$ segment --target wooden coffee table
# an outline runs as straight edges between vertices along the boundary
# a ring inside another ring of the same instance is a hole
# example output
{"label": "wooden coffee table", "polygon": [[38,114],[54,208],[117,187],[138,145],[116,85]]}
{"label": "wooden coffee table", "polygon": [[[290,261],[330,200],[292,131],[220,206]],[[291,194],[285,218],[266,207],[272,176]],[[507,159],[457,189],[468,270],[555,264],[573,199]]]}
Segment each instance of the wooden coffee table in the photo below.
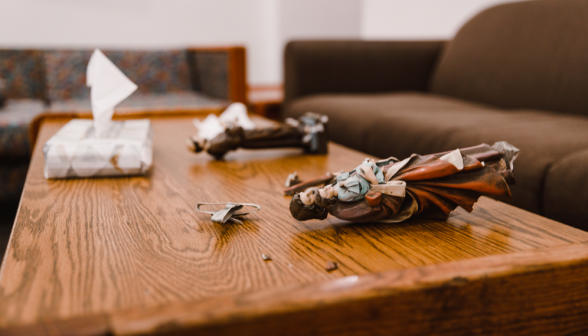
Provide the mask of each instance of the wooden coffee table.
{"label": "wooden coffee table", "polygon": [[[291,218],[288,210],[289,198],[281,195],[286,175],[296,170],[306,180],[330,171],[349,170],[358,165],[367,155],[331,143],[328,156],[307,156],[294,149],[233,152],[223,161],[214,161],[206,154],[195,155],[185,149],[185,139],[194,132],[190,117],[152,118],[154,130],[154,169],[149,177],[106,178],[48,181],[43,178],[42,144],[67,121],[49,119],[42,124],[12,236],[0,273],[0,334],[90,335],[167,334],[231,335],[316,334],[351,335],[468,335],[473,334],[528,335],[580,334],[588,330],[588,233],[483,197],[471,214],[458,208],[448,220],[413,220],[398,224],[351,224],[336,220],[299,222]],[[196,202],[256,202],[262,210],[245,218],[243,225],[211,223],[209,216],[195,211]],[[328,261],[338,262],[339,268],[329,273],[325,268]],[[261,254],[271,255],[272,261],[263,261]]]}

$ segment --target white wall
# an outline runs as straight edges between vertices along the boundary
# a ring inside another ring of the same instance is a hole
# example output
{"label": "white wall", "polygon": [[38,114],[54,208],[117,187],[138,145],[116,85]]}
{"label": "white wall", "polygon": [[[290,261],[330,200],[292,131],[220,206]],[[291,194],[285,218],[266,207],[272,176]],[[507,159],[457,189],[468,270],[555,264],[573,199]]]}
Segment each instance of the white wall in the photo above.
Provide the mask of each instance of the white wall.
{"label": "white wall", "polygon": [[253,78],[252,83],[267,84],[273,84],[282,82],[283,62],[283,50],[288,41],[296,39],[306,39],[361,38],[361,13],[362,0],[263,0],[263,12],[261,16],[261,27],[260,39],[263,47],[262,66],[257,69],[260,75]]}
{"label": "white wall", "polygon": [[396,0],[363,0],[363,9],[361,14],[362,32],[362,39],[393,39],[402,40],[415,39],[419,40],[436,39],[451,39],[462,25],[475,15],[484,9],[500,3],[511,2],[518,0]]}
{"label": "white wall", "polygon": [[179,48],[189,46],[212,46],[236,44],[247,46],[248,58],[248,81],[253,84],[272,84],[282,82],[282,51],[287,40],[320,38],[413,39],[451,38],[459,26],[482,8],[507,0],[0,0],[0,48],[146,48]]}
{"label": "white wall", "polygon": [[283,51],[288,41],[300,39],[361,39],[361,20],[362,0],[281,0],[278,17],[280,22],[279,45],[278,58],[279,56],[279,66],[275,71],[280,75],[275,77],[281,82],[283,70]]}
{"label": "white wall", "polygon": [[283,40],[311,38],[317,39],[326,38],[359,38],[361,34],[361,14],[363,2],[360,0],[283,0],[280,2],[281,34]]}
{"label": "white wall", "polygon": [[132,0],[0,0],[0,48],[141,48],[169,48],[191,46],[212,46],[234,44],[244,45],[248,52],[248,81],[254,84],[272,84],[282,82],[282,50],[287,38],[306,38],[359,37],[360,29],[359,11],[361,0]]}
{"label": "white wall", "polygon": [[264,71],[263,21],[261,17],[268,14],[264,12],[269,0],[76,0],[0,0],[0,47],[71,48],[79,47],[120,48],[169,48],[191,46],[212,46],[238,44],[246,46],[248,50],[248,59],[249,79],[252,83],[274,79]]}
{"label": "white wall", "polygon": [[5,45],[45,47],[64,46],[99,46],[140,48],[181,46],[195,41],[206,44],[236,41],[250,41],[254,36],[255,25],[251,23],[249,18],[259,13],[259,1],[221,0],[210,1],[202,0],[101,0],[97,1],[83,0],[2,0],[0,4],[1,43]]}

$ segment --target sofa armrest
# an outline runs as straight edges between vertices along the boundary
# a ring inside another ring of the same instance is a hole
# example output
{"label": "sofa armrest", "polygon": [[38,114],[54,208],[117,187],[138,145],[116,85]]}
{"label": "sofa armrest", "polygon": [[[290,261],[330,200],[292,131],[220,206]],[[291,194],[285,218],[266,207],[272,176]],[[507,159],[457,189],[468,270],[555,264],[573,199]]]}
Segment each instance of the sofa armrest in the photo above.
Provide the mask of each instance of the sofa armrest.
{"label": "sofa armrest", "polygon": [[583,230],[588,230],[588,186],[588,148],[568,155],[551,165],[546,175],[543,199],[543,205],[544,215],[548,217]]}
{"label": "sofa armrest", "polygon": [[431,74],[444,43],[443,41],[402,42],[368,41],[292,41],[286,46],[284,83],[285,87],[285,102],[301,96],[322,93],[368,93],[398,91],[426,91]]}
{"label": "sofa armrest", "polygon": [[196,48],[188,48],[188,61],[191,73],[192,87],[194,90],[202,92],[212,97],[222,99],[238,102],[246,103],[247,97],[246,72],[246,48],[238,46],[230,47]]}

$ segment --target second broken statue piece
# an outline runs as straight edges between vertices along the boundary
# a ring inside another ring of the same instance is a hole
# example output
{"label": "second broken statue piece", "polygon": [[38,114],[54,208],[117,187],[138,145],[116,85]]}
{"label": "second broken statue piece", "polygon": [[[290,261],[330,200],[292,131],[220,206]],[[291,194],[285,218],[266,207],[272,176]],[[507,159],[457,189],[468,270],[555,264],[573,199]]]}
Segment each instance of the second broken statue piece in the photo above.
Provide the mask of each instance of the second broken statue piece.
{"label": "second broken statue piece", "polygon": [[227,152],[240,148],[249,149],[261,149],[295,147],[304,149],[305,153],[314,154],[327,154],[328,135],[327,130],[328,117],[324,115],[309,112],[297,119],[287,119],[285,124],[272,127],[249,129],[244,128],[237,123],[232,123],[228,122],[223,125],[224,131],[211,139],[207,139],[199,134],[194,135],[188,139],[188,148],[197,153],[205,151],[217,159],[222,159]]}
{"label": "second broken statue piece", "polygon": [[297,172],[295,172],[293,173],[288,175],[288,176],[285,183],[285,187],[291,187],[295,185],[299,184],[302,182],[298,176]]}

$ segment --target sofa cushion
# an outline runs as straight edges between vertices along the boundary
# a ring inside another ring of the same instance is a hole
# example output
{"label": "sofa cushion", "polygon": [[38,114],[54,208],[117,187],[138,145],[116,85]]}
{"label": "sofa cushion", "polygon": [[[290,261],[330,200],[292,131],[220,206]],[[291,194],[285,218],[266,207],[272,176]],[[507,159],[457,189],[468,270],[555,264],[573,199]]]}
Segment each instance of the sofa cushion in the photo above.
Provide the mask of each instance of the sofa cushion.
{"label": "sofa cushion", "polygon": [[[172,111],[194,110],[223,109],[227,107],[229,103],[228,101],[212,98],[197,92],[191,91],[189,92],[172,92],[161,94],[156,94],[134,93],[126,99],[116,106],[115,111],[119,111],[123,110],[128,111]],[[87,99],[71,99],[60,101],[53,101],[47,111],[49,113],[74,113],[87,112],[91,111],[91,101]]]}
{"label": "sofa cushion", "polygon": [[[151,51],[107,51],[103,53],[129,78],[138,85],[138,93],[160,93],[178,91],[191,91],[190,75],[185,50]],[[45,52],[45,56],[48,97],[51,101],[73,99],[81,99],[89,97],[89,90],[86,86],[86,68],[93,50],[57,50]]]}
{"label": "sofa cushion", "polygon": [[44,81],[45,71],[42,51],[30,50],[0,50],[0,78],[6,81],[5,95],[7,98],[18,99],[24,98],[35,99],[46,99],[45,80]]}
{"label": "sofa cushion", "polygon": [[[515,173],[517,184],[513,189],[513,194],[516,198],[515,205],[536,213],[547,215],[543,201],[545,192],[545,181],[550,167],[566,156],[579,150],[588,148],[588,118],[580,116],[566,115],[559,115],[555,113],[527,110],[512,111],[502,118],[495,120],[489,120],[479,128],[463,129],[447,138],[446,145],[451,148],[464,145],[468,146],[483,142],[492,142],[496,139],[507,141],[520,148],[521,152],[515,166]],[[588,194],[588,190],[584,191]]]}
{"label": "sofa cushion", "polygon": [[42,101],[36,100],[22,99],[24,100],[8,100],[5,106],[0,109],[0,157],[11,157],[28,158],[30,154],[29,134],[28,132],[30,122],[38,115],[44,111],[44,105]]}
{"label": "sofa cushion", "polygon": [[323,95],[296,99],[286,107],[286,115],[294,117],[308,111],[330,115],[329,136],[334,141],[381,158],[392,156],[402,159],[414,153],[427,154],[485,143],[492,144],[497,141],[507,141],[521,149],[521,153],[515,164],[516,184],[512,188],[515,205],[537,213],[542,213],[542,206],[544,181],[550,165],[569,154],[588,147],[588,118],[577,116],[568,116],[536,111],[502,110],[439,96],[413,93],[397,93],[372,95]]}
{"label": "sofa cushion", "polygon": [[[425,154],[446,149],[438,141],[440,136],[447,133],[448,129],[436,127],[439,122],[449,120],[453,123],[468,124],[484,118],[485,114],[470,113],[476,111],[487,111],[499,114],[504,112],[495,109],[446,97],[420,93],[388,93],[384,94],[331,94],[310,96],[296,99],[286,106],[285,117],[297,117],[308,111],[329,115],[329,135],[331,140],[349,147],[381,157],[388,156],[407,157],[414,153]],[[394,144],[390,146],[387,142],[382,142],[375,138],[375,132],[384,132]],[[403,120],[403,127],[410,126],[410,130],[396,129],[398,123],[394,120]],[[420,122],[421,117],[431,122]],[[419,137],[414,139],[413,134]]]}
{"label": "sofa cushion", "polygon": [[588,148],[568,155],[553,163],[548,172],[545,184],[544,203],[545,215],[556,220],[569,224],[584,230],[588,230],[588,213],[586,206],[588,203]]}
{"label": "sofa cushion", "polygon": [[586,21],[588,14],[588,0],[559,0],[557,1],[526,1],[500,5],[484,11],[465,24],[443,52],[430,86],[432,92],[487,104],[504,108],[523,108],[563,112],[588,115],[588,95],[586,91],[588,84],[588,45],[588,25]]}

